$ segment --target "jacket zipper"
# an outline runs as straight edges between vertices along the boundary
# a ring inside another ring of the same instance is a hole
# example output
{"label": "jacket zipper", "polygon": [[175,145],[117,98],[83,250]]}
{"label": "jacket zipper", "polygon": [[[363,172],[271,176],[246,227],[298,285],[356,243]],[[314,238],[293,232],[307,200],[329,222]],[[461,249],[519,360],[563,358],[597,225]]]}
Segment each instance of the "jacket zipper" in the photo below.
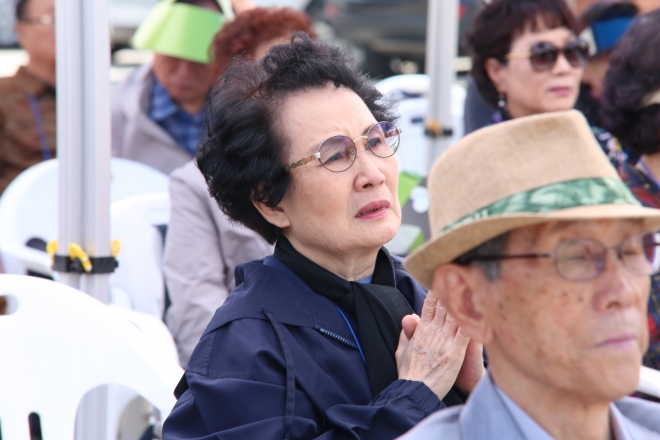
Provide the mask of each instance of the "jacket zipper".
{"label": "jacket zipper", "polygon": [[323,328],[316,326],[315,328],[321,333],[324,335],[336,340],[352,348],[357,350],[358,346],[353,342],[352,342],[345,338],[327,330]]}

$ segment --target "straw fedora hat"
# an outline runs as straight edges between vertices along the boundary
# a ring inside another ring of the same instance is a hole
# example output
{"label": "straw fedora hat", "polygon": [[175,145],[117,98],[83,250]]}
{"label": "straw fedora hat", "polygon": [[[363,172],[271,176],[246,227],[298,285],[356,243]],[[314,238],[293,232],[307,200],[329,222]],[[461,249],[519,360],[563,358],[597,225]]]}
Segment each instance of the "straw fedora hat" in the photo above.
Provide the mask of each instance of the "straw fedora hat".
{"label": "straw fedora hat", "polygon": [[428,177],[428,186],[430,202],[429,215],[432,237],[406,259],[405,268],[423,285],[430,288],[434,270],[439,266],[450,262],[471,249],[507,231],[526,226],[560,220],[613,219],[641,219],[645,230],[660,229],[660,210],[642,207],[622,181],[596,141],[582,113],[573,110],[520,118],[485,128],[466,136],[436,160]]}

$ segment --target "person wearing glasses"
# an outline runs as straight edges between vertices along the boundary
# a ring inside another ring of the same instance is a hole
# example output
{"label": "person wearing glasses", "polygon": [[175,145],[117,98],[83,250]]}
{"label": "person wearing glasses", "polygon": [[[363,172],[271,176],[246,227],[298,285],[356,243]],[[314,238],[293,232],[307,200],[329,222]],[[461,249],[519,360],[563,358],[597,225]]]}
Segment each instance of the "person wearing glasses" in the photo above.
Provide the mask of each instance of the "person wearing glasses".
{"label": "person wearing glasses", "polygon": [[[660,11],[656,11],[638,17],[613,51],[610,60],[611,65],[606,76],[601,97],[602,106],[601,113],[605,127],[621,140],[624,146],[640,159],[635,163],[630,160],[623,164],[620,173],[623,180],[644,206],[660,208],[660,113],[660,55],[657,50],[660,45]],[[653,276],[651,294],[648,305],[648,316],[650,335],[650,346],[644,358],[644,364],[660,370],[660,276]]]}
{"label": "person wearing glasses", "polygon": [[[273,248],[255,232],[230,221],[210,195],[204,177],[193,160],[170,174],[170,216],[163,259],[163,270],[171,303],[166,312],[165,320],[177,346],[180,364],[185,367],[197,342],[217,309],[225,300],[234,286],[234,269],[239,264],[272,254]],[[236,55],[254,60],[262,57],[264,49],[291,37],[293,31],[300,30],[315,38],[311,18],[304,13],[290,8],[262,8],[258,7],[239,13],[234,20],[227,22],[216,35],[212,43],[216,61],[222,71]]]}
{"label": "person wearing glasses", "polygon": [[[523,117],[485,128],[466,136],[436,161],[428,179],[430,202],[429,216],[433,231],[432,238],[407,258],[404,266],[423,285],[428,287],[470,338],[484,344],[489,362],[488,372],[471,394],[466,405],[439,411],[405,435],[400,440],[575,439],[643,440],[660,439],[660,405],[630,396],[639,383],[641,359],[649,343],[646,322],[646,306],[649,294],[649,276],[660,270],[660,210],[641,206],[596,143],[585,117],[575,110]],[[420,324],[434,319],[433,313],[422,313]]]}
{"label": "person wearing glasses", "polygon": [[[448,405],[460,404],[484,374],[482,346],[470,342],[452,316],[434,302],[424,303],[425,292],[383,246],[393,238],[400,225],[401,214],[397,193],[398,173],[395,155],[402,135],[393,122],[393,112],[367,78],[357,73],[341,49],[297,32],[288,43],[274,46],[259,63],[235,59],[221,78],[210,99],[208,125],[196,159],[215,200],[230,219],[253,230],[275,246],[274,255],[237,267],[235,289],[216,313],[193,352],[177,391],[178,401],[163,427],[163,439],[224,438],[249,439],[395,439],[433,412]],[[437,309],[437,320],[417,324],[423,307]],[[416,327],[418,338],[412,344],[406,331]]]}
{"label": "person wearing glasses", "polygon": [[28,64],[20,67],[14,76],[0,79],[0,195],[18,174],[31,166],[56,156],[56,111],[55,88],[56,84],[55,53],[54,0],[19,0],[16,5],[16,34],[20,45],[28,54]]}
{"label": "person wearing glasses", "polygon": [[[476,17],[467,40],[472,50],[472,66],[471,73],[478,91],[488,104],[497,109],[492,117],[493,124],[524,116],[573,109],[580,93],[580,81],[589,55],[589,44],[578,36],[578,27],[575,19],[564,0],[494,0],[482,8]],[[608,132],[599,127],[593,127],[594,134],[602,148],[615,166],[619,166],[626,156],[616,141]]]}

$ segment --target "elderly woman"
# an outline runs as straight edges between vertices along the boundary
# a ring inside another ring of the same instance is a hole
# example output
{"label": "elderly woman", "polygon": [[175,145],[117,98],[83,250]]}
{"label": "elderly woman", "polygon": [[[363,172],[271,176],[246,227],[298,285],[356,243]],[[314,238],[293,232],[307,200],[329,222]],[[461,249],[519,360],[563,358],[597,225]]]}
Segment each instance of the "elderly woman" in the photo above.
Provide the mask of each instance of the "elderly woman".
{"label": "elderly woman", "polygon": [[[580,82],[589,52],[589,45],[577,36],[577,23],[564,0],[494,0],[483,8],[476,17],[468,40],[472,50],[472,75],[478,89],[485,101],[497,109],[491,120],[495,123],[514,118],[571,109],[575,106],[580,89]],[[595,136],[614,165],[618,166],[626,158],[618,144],[609,133],[600,128],[592,127]]]}
{"label": "elderly woman", "polygon": [[[641,157],[636,164],[629,162],[624,163],[620,171],[621,177],[640,201],[646,206],[660,209],[660,53],[658,49],[660,45],[660,10],[637,18],[628,32],[619,42],[610,59],[610,67],[606,76],[603,90],[601,114],[605,127],[613,133],[633,153]],[[644,359],[646,365],[660,370],[660,277],[654,276],[652,280],[652,290],[648,305],[651,337],[649,349]]]}
{"label": "elderly woman", "polygon": [[[216,203],[209,195],[205,180],[193,160],[175,171],[170,176],[171,214],[166,243],[163,266],[171,304],[166,313],[166,321],[178,349],[180,364],[185,367],[194,348],[217,308],[222,305],[234,286],[234,270],[236,265],[272,254],[272,247],[253,231],[231,222],[228,217],[221,212]],[[238,14],[235,19],[225,24],[215,37],[212,45],[219,71],[223,71],[234,56],[243,56],[253,59],[261,58],[265,47],[269,48],[283,38],[290,38],[293,32],[297,30],[313,34],[310,18],[302,12],[287,8],[255,8]]]}
{"label": "elderly woman", "polygon": [[[232,64],[217,84],[212,98],[206,136],[196,160],[208,183],[210,192],[229,218],[257,232],[269,242],[276,244],[274,255],[239,267],[236,274],[237,287],[213,318],[192,355],[178,391],[184,391],[164,426],[164,439],[214,438],[233,439],[392,439],[404,433],[429,414],[447,405],[460,403],[483,375],[482,347],[471,343],[431,295],[424,301],[425,291],[403,270],[400,260],[390,255],[383,245],[392,239],[399,227],[401,214],[397,194],[398,172],[394,155],[399,145],[399,132],[381,96],[366,78],[355,73],[340,50],[297,33],[289,44],[276,45],[258,65],[244,61]],[[420,314],[424,302],[426,321],[411,315]]]}

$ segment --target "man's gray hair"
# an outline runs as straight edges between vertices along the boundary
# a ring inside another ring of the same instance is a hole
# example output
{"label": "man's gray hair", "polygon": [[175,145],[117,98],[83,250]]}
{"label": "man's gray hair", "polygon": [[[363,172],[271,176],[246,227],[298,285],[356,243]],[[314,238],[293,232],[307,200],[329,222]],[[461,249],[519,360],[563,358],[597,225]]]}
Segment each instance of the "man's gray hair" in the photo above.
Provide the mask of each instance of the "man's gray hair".
{"label": "man's gray hair", "polygon": [[464,265],[474,263],[479,267],[490,282],[497,280],[500,276],[500,260],[496,259],[492,260],[480,260],[479,257],[488,256],[493,256],[502,255],[508,241],[509,233],[507,232],[487,241],[456,258],[453,262],[457,264]]}

